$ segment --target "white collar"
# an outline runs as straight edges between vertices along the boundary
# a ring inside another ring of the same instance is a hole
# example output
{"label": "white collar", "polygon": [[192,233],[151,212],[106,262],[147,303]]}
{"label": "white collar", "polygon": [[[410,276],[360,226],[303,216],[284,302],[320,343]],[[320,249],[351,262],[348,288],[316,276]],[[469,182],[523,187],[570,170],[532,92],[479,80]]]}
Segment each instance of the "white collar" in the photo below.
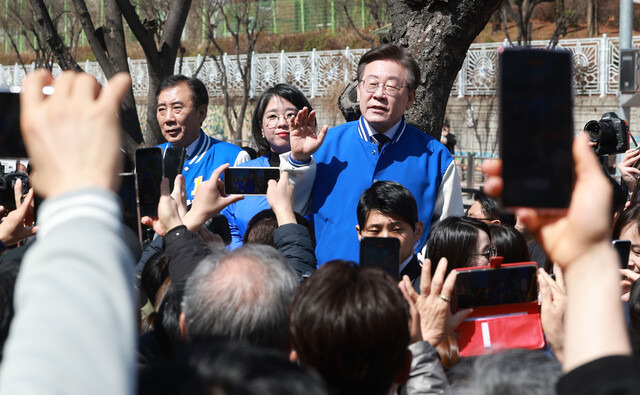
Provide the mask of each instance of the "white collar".
{"label": "white collar", "polygon": [[[402,118],[399,122],[394,125],[389,129],[386,132],[382,133],[390,139],[392,142],[402,122]],[[365,129],[367,132],[369,137],[369,141],[372,141],[371,136],[378,133],[368,122],[363,116],[362,118]],[[378,142],[374,141],[373,142],[377,144],[377,143]]]}

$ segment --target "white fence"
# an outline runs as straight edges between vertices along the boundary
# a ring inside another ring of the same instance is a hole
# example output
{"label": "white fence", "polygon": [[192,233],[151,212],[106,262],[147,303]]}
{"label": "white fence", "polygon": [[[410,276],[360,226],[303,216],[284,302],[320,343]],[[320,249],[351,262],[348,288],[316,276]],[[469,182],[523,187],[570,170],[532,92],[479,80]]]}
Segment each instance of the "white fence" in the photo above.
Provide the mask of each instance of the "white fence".
{"label": "white fence", "polygon": [[[251,98],[278,82],[292,83],[299,88],[310,98],[326,96],[355,77],[357,62],[366,49],[347,49],[337,51],[320,51],[266,54],[254,54],[252,66]],[[619,58],[618,38],[609,38],[604,34],[601,38],[575,39],[560,40],[558,47],[570,50],[573,54],[576,95],[598,95],[602,96],[616,94],[618,88]],[[450,94],[458,96],[494,95],[496,87],[497,63],[497,49],[507,43],[485,43],[471,45]],[[212,59],[207,58],[198,76],[207,86],[212,97],[222,96],[220,74]],[[148,88],[148,74],[145,60],[129,60],[135,96],[146,96]],[[25,76],[24,68],[16,64],[12,66],[0,66],[0,85],[5,87],[19,84]],[[235,55],[225,56],[224,60],[229,70],[231,93],[241,94],[242,81],[237,70],[238,63]],[[192,75],[202,62],[202,56],[183,58],[181,74]],[[105,77],[97,62],[86,61],[83,65],[84,70],[95,76],[99,82],[104,83]],[[532,47],[546,47],[549,43],[545,41],[534,41]],[[634,47],[640,47],[640,36],[633,38]],[[56,64],[52,73],[56,75],[62,71]],[[240,64],[246,62],[246,54],[239,57]],[[176,73],[180,71],[180,63],[176,62]],[[27,70],[33,70],[33,64]]]}

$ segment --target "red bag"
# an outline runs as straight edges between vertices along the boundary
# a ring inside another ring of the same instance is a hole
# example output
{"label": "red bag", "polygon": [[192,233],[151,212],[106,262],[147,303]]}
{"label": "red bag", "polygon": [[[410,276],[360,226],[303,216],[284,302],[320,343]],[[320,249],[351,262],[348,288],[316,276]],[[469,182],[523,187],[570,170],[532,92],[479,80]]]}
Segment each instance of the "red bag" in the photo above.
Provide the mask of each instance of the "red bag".
{"label": "red bag", "polygon": [[[530,294],[527,299],[532,301],[518,303],[486,305],[482,307],[475,307],[473,313],[462,323],[457,327],[457,336],[460,355],[464,357],[493,353],[502,350],[515,348],[536,349],[542,348],[545,344],[540,317],[540,311],[537,299],[537,286],[535,286],[535,296]],[[500,259],[492,260],[492,266],[464,268],[456,269],[460,272],[473,271],[502,270],[507,270],[511,267],[533,266],[532,270],[537,270],[536,262],[530,262],[500,265]],[[508,294],[509,290],[500,288],[500,294]],[[514,283],[507,286],[513,288]]]}

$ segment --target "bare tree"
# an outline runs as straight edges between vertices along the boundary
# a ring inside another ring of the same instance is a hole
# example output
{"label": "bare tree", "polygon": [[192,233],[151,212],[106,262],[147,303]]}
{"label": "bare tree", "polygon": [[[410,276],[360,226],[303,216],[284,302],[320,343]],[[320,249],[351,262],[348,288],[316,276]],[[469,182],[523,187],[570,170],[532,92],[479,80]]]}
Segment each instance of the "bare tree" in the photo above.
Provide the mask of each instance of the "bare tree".
{"label": "bare tree", "polygon": [[597,0],[587,0],[587,34],[591,37],[599,35],[598,16],[598,7]]}
{"label": "bare tree", "polygon": [[[163,14],[162,28],[159,34],[158,23],[155,17],[145,18],[144,23],[129,0],[103,0],[105,18],[104,26],[95,27],[94,16],[88,9],[85,0],[72,0],[78,18],[93,52],[107,78],[118,72],[129,72],[125,35],[122,18],[124,17],[140,44],[146,56],[149,73],[149,88],[147,100],[147,132],[143,139],[132,89],[128,94],[122,104],[123,142],[125,150],[131,155],[137,147],[156,145],[164,141],[155,116],[156,101],[155,92],[162,79],[173,74],[177,51],[180,45],[180,39],[192,0],[165,0],[167,5]],[[49,9],[42,0],[29,0],[43,42],[47,44],[61,68],[65,70],[82,70],[60,37],[59,28],[52,19]]]}
{"label": "bare tree", "polygon": [[334,3],[338,8],[342,9],[350,27],[363,39],[368,42],[372,48],[375,44],[376,38],[368,35],[359,28],[354,20],[350,10],[354,9],[354,4],[358,4],[363,7],[374,22],[378,30],[390,22],[388,11],[388,5],[386,0],[365,0],[362,2],[354,3],[353,1],[345,0],[340,0]]}
{"label": "bare tree", "polygon": [[[195,77],[199,73],[207,57],[212,58],[221,77],[221,88],[223,93],[225,122],[233,140],[241,140],[244,121],[250,97],[251,81],[251,72],[254,50],[264,27],[264,17],[259,2],[248,0],[240,0],[228,2],[221,0],[215,0],[198,4],[196,13],[206,22],[206,33],[207,43],[205,51],[205,57],[195,73]],[[232,56],[236,60],[232,62],[223,49],[223,41],[225,37],[231,39],[235,52]],[[244,63],[241,58],[242,54],[246,55]],[[227,33],[221,37],[220,32]]]}
{"label": "bare tree", "polygon": [[[518,33],[517,41],[518,45],[529,45],[532,40],[532,32],[531,19],[535,8],[540,4],[546,2],[556,2],[556,11],[560,8],[563,10],[561,15],[564,15],[564,2],[561,0],[515,0],[516,11],[514,11],[509,0],[504,0],[502,3],[502,23],[504,26],[506,36],[509,42],[512,42],[506,29],[507,22],[509,17],[516,22]],[[557,34],[562,33],[562,28],[556,27]],[[564,23],[564,19],[563,18],[560,22],[562,27]],[[559,16],[557,13],[556,15],[557,19]]]}

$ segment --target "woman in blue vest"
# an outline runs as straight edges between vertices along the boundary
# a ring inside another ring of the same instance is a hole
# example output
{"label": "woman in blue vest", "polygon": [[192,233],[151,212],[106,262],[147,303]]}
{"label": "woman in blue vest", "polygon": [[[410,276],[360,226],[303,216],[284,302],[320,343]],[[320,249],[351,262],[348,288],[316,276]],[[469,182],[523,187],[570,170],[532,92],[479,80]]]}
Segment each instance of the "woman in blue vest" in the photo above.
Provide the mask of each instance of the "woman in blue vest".
{"label": "woman in blue vest", "polygon": [[[282,170],[290,171],[290,181],[295,185],[294,208],[299,212],[305,211],[314,177],[315,164],[311,156],[321,145],[328,128],[325,124],[319,133],[316,133],[315,113],[305,95],[292,85],[286,84],[278,84],[264,92],[258,100],[252,118],[252,134],[257,146],[259,157],[253,160],[242,163],[240,167],[278,167]],[[245,199],[229,206],[222,212],[228,219],[232,240],[229,248],[233,249],[241,246],[248,222],[257,213],[269,207],[265,196],[246,195]]]}

